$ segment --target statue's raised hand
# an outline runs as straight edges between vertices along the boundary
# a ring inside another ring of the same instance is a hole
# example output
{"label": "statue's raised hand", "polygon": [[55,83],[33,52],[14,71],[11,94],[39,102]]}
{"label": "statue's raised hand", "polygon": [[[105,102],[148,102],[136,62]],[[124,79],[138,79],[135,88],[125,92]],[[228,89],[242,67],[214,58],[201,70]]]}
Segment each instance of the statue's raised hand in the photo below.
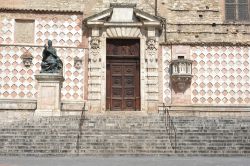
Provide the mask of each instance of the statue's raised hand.
{"label": "statue's raised hand", "polygon": [[47,46],[48,45],[44,44],[44,49],[47,50]]}

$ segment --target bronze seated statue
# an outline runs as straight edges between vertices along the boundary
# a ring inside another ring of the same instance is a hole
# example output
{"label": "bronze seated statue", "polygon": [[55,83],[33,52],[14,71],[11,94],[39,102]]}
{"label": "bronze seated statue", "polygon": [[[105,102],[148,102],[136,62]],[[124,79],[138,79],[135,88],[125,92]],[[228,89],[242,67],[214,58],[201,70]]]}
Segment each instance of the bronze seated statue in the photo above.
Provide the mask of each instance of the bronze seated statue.
{"label": "bronze seated statue", "polygon": [[41,72],[39,73],[60,73],[62,71],[63,65],[62,61],[61,60],[57,55],[56,49],[52,47],[52,41],[50,40],[48,40],[48,47],[45,43],[44,47],[43,54],[42,52],[43,57],[41,65]]}

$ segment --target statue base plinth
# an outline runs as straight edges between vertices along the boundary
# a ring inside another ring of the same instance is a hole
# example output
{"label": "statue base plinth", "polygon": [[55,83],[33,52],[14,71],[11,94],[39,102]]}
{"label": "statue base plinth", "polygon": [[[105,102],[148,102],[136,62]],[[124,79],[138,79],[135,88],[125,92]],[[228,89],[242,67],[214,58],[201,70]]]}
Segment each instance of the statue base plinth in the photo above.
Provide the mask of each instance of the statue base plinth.
{"label": "statue base plinth", "polygon": [[58,73],[40,73],[42,74],[35,75],[35,77],[38,83],[38,87],[37,104],[37,108],[35,112],[35,116],[60,116],[61,114],[61,89],[64,79],[62,75]]}

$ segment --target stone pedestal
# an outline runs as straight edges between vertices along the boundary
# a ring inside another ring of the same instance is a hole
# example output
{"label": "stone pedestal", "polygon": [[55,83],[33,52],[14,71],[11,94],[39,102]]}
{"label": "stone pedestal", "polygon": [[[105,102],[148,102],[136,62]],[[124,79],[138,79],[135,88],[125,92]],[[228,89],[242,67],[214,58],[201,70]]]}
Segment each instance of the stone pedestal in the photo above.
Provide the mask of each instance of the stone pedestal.
{"label": "stone pedestal", "polygon": [[37,108],[35,112],[35,116],[60,116],[61,114],[61,91],[62,83],[64,80],[63,76],[61,74],[57,73],[42,73],[38,75],[35,75],[35,77],[38,82],[38,87],[37,104]]}

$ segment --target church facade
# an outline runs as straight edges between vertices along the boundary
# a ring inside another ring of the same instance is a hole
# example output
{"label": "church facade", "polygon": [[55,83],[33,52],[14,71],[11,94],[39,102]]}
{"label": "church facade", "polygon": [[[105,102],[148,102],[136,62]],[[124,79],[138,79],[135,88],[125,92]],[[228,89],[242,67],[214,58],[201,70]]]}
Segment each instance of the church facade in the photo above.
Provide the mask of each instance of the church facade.
{"label": "church facade", "polygon": [[[110,112],[144,114],[157,113],[163,106],[168,108],[173,114],[196,115],[206,115],[210,114],[223,115],[248,115],[250,110],[250,93],[249,89],[250,71],[250,1],[204,0],[184,0],[180,1],[166,0],[160,0],[153,2],[145,0],[123,0],[115,1],[111,0],[95,1],[81,0],[67,1],[63,0],[51,2],[46,0],[42,2],[18,0],[14,0],[10,2],[1,1],[0,28],[0,118],[4,120],[32,117],[37,108],[38,84],[34,76],[40,74],[43,48],[49,39],[63,63],[63,74],[64,80],[60,91],[61,95],[60,115],[79,115],[85,104],[89,113],[105,113]],[[45,94],[50,96],[50,90]]]}

